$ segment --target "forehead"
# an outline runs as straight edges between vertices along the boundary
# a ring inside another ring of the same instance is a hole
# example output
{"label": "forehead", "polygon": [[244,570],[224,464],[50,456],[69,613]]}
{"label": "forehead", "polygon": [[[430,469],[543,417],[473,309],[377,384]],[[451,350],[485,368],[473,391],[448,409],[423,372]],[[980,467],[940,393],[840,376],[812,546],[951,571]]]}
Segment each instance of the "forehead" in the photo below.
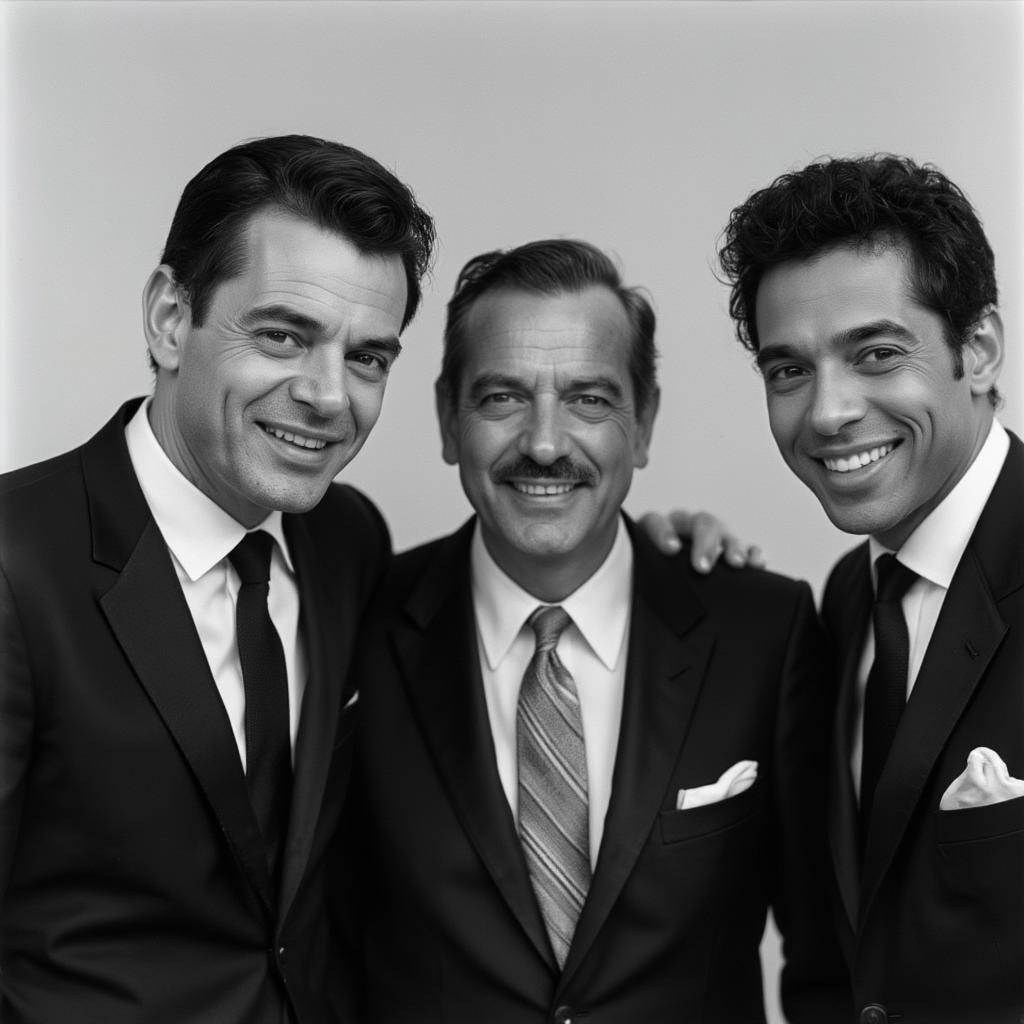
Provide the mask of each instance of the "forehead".
{"label": "forehead", "polygon": [[364,254],[342,234],[321,227],[316,223],[279,210],[265,210],[253,215],[243,232],[247,258],[240,275],[224,283],[234,285],[249,302],[294,304],[335,309],[340,305],[391,318],[404,316],[407,286],[403,264],[397,255]]}
{"label": "forehead", "polygon": [[837,247],[811,259],[786,262],[767,270],[759,286],[756,301],[756,321],[761,349],[773,344],[822,342],[864,325],[886,320],[907,325],[930,314],[914,297],[909,275],[908,258],[900,248],[890,247],[880,248]]}
{"label": "forehead", "polygon": [[466,318],[464,335],[466,339],[465,367],[469,377],[500,370],[527,373],[532,369],[579,368],[581,364],[601,364],[603,372],[625,376],[628,372],[631,330],[628,315],[618,296],[609,288],[598,284],[580,291],[546,295],[517,290],[499,290],[485,293],[471,307]]}

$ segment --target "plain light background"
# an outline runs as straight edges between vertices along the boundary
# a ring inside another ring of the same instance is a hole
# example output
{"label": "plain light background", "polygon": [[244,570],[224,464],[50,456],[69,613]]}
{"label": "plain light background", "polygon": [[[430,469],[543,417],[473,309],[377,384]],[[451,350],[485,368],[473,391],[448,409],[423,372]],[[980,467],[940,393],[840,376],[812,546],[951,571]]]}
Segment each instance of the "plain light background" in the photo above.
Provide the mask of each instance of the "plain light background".
{"label": "plain light background", "polygon": [[[0,243],[0,471],[44,458],[81,442],[103,424],[122,400],[151,388],[141,328],[140,289],[158,258],[181,188],[212,156],[248,137],[297,132],[326,136],[362,148],[396,171],[437,219],[441,243],[421,313],[407,331],[376,432],[344,476],[380,503],[400,549],[451,530],[469,513],[455,471],[442,464],[432,398],[446,300],[461,264],[481,251],[549,236],[582,236],[618,256],[627,282],[648,287],[658,309],[662,403],[649,467],[637,476],[627,508],[709,507],[766,550],[771,567],[821,583],[832,560],[854,541],[831,528],[813,497],[785,468],[769,435],[761,383],[732,333],[725,288],[714,279],[716,243],[731,208],[778,175],[820,156],[892,151],[935,163],[967,192],[981,214],[996,255],[1008,349],[1001,420],[1019,433],[1024,427],[1024,355],[1022,351],[1022,163],[1024,6],[1007,0],[857,2],[475,3],[77,2],[3,4],[3,226]],[[769,941],[769,976],[778,953]]]}

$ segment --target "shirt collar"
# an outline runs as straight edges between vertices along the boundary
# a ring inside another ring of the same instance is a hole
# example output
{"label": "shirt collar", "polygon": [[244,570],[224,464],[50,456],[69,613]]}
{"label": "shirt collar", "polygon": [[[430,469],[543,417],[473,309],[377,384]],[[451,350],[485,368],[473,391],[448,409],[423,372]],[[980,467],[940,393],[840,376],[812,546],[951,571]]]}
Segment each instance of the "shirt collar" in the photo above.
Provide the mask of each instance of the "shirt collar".
{"label": "shirt collar", "polygon": [[[143,403],[125,428],[125,436],[132,465],[155,521],[168,547],[193,583],[225,558],[248,531],[187,479],[172,463],[156,439],[149,421],[148,402]],[[294,571],[284,536],[281,511],[274,511],[254,529],[266,530],[277,542],[289,571]]]}
{"label": "shirt collar", "polygon": [[[947,496],[921,523],[899,549],[898,560],[922,577],[937,585],[948,589],[956,569],[995,484],[1009,449],[1009,437],[1005,430],[994,418],[987,438],[971,465]],[[879,555],[889,550],[872,537],[869,541],[873,578],[875,564]]]}
{"label": "shirt collar", "polygon": [[[609,671],[614,670],[622,654],[629,617],[632,593],[633,550],[623,521],[620,516],[616,536],[609,554],[596,572],[560,604],[570,616],[584,640]],[[502,662],[529,616],[542,602],[522,588],[501,570],[486,549],[478,522],[475,528],[471,548],[471,579],[477,622],[486,660],[492,671]]]}

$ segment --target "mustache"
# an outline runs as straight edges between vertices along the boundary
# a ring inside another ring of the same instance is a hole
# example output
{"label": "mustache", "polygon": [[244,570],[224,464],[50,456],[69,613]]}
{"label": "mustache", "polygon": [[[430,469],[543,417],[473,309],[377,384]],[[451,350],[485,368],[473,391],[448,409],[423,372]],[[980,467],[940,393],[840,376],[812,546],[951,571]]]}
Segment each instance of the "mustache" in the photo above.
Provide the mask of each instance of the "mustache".
{"label": "mustache", "polygon": [[498,484],[507,483],[513,479],[524,480],[538,480],[593,484],[596,476],[589,467],[580,464],[565,456],[561,457],[551,464],[542,466],[526,456],[520,456],[499,466],[492,472],[492,479]]}

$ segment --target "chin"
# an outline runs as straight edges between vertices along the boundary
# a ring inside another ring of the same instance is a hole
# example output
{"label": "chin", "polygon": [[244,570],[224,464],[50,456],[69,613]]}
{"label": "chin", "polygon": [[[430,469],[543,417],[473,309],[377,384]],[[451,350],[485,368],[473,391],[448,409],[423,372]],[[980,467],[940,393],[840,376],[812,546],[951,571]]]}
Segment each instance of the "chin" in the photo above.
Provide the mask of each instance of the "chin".
{"label": "chin", "polygon": [[302,487],[281,488],[277,493],[261,496],[261,504],[270,509],[292,514],[300,514],[310,511],[319,504],[330,485],[331,480],[327,480],[313,488],[307,484]]}
{"label": "chin", "polygon": [[835,508],[823,503],[823,508],[832,524],[839,530],[852,535],[874,535],[883,534],[894,526],[889,519],[869,509],[843,508]]}

